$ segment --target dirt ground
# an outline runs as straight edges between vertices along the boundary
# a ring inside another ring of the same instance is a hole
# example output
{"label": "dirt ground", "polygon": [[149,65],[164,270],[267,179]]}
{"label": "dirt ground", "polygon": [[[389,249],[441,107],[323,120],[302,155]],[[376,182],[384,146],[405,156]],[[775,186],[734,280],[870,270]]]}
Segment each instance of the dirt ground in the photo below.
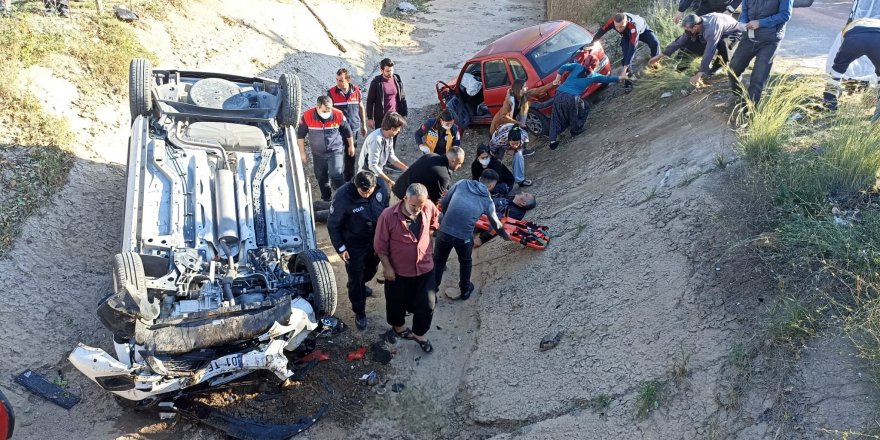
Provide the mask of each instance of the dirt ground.
{"label": "dirt ground", "polygon": [[[742,166],[732,148],[736,137],[728,126],[725,93],[698,93],[670,103],[661,100],[635,110],[612,86],[592,111],[587,132],[551,152],[542,138],[532,142],[538,153],[526,160],[539,204],[531,219],[550,227],[554,238],[547,250],[539,252],[497,240],[475,252],[475,295],[466,303],[440,296],[430,336],[436,352],[425,356],[414,343],[398,342],[390,366],[342,360],[349,350],[372,344],[386,328],[381,284],[371,283],[378,296],[368,301],[369,328],[319,342],[332,359],[311,369],[298,389],[264,398],[250,391],[211,397],[232,412],[279,421],[304,415],[325,399],[333,403],[326,417],[300,437],[307,439],[369,438],[528,439],[589,438],[691,439],[828,438],[819,428],[861,428],[871,423],[878,395],[839,333],[817,339],[797,368],[794,390],[799,429],[782,431],[772,391],[758,386],[745,392],[740,406],[729,403],[731,351],[758,328],[753,318],[766,312],[774,287],[766,269],[738,244],[757,233],[730,204],[729,190]],[[84,109],[104,117],[85,133],[69,182],[40,214],[30,218],[9,257],[0,261],[0,283],[7,299],[0,309],[0,384],[18,411],[17,439],[107,438],[222,438],[216,431],[185,420],[168,423],[120,409],[109,395],[71,368],[65,357],[77,342],[107,347],[111,338],[94,316],[94,305],[109,285],[108,262],[119,246],[124,190],[127,113],[124,101],[87,102],[74,96],[64,111],[77,116]],[[381,2],[309,2],[328,24],[328,29],[347,52],[342,52],[299,2],[201,0],[190,3],[187,12],[139,24],[139,37],[169,65],[276,76],[293,70],[301,76],[307,105],[331,84],[337,67],[350,67],[358,83],[367,84],[382,56],[393,58],[406,86],[412,114],[397,151],[408,164],[419,156],[411,136],[414,126],[437,109],[433,82],[453,78],[463,60],[500,35],[543,20],[543,2],[532,0],[426,2],[426,11],[373,26]],[[84,401],[69,411],[50,405],[13,384],[10,376],[28,368],[63,379]],[[487,139],[485,128],[466,131],[467,164],[455,177],[466,178],[476,146]],[[386,387],[366,387],[355,378],[374,369],[383,373]],[[647,417],[636,416],[648,383],[658,386]],[[542,352],[537,348],[543,335],[563,333],[558,347]],[[338,317],[353,324],[345,291],[341,288]],[[451,259],[444,287],[454,289],[457,261]],[[344,287],[345,273],[336,260],[336,280]],[[320,244],[332,255],[322,227]],[[406,386],[400,393],[389,390],[395,382]],[[326,378],[333,391],[329,396],[320,379]]]}

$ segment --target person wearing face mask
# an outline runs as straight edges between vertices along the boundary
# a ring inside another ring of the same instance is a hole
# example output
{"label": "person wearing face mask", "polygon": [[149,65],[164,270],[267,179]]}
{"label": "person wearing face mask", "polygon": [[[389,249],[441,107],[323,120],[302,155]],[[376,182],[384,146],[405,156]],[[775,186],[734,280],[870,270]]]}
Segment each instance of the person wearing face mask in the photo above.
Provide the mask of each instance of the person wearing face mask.
{"label": "person wearing face mask", "polygon": [[373,248],[376,223],[383,210],[389,206],[389,195],[384,183],[376,178],[375,174],[369,171],[359,171],[351,181],[340,187],[333,198],[327,228],[331,243],[344,263],[348,278],[347,286],[349,299],[356,318],[357,329],[364,330],[368,324],[365,308],[367,297],[372,295],[372,290],[365,284],[374,278],[378,269],[379,259]]}
{"label": "person wearing face mask", "polygon": [[316,107],[306,110],[303,114],[297,129],[297,141],[303,165],[309,161],[305,151],[304,145],[307,138],[312,155],[313,166],[322,201],[330,201],[332,192],[344,184],[344,154],[355,155],[355,149],[351,129],[344,115],[340,110],[333,108],[333,102],[329,96],[319,96]]}
{"label": "person wearing face mask", "polygon": [[703,55],[698,72],[690,79],[690,83],[695,86],[699,85],[703,76],[715,74],[723,64],[728,62],[732,52],[741,34],[745,29],[745,25],[728,15],[720,13],[711,13],[701,16],[694,14],[687,14],[681,22],[685,33],[664,48],[661,54],[651,58],[648,62],[649,67],[655,65],[665,57],[671,57],[677,51],[687,58]]}
{"label": "person wearing face mask", "polygon": [[389,163],[401,171],[406,171],[407,167],[396,155],[394,148],[396,136],[406,124],[405,120],[399,113],[391,112],[384,115],[381,126],[369,134],[365,139],[360,151],[355,169],[372,171],[390,187],[394,186],[394,180],[384,172],[384,168]]}
{"label": "person wearing face mask", "polygon": [[499,180],[491,192],[493,197],[497,195],[506,195],[513,187],[515,183],[515,179],[510,169],[499,160],[489,153],[489,147],[485,145],[480,145],[477,149],[476,156],[471,166],[471,172],[472,180],[478,180],[484,170],[490,169],[499,174]]}
{"label": "person wearing face mask", "polygon": [[452,114],[447,110],[443,110],[438,117],[430,118],[416,130],[414,136],[419,149],[425,154],[432,153],[443,155],[453,147],[460,146],[461,141],[460,136],[460,130],[457,124],[455,124]]}
{"label": "person wearing face mask", "polygon": [[443,155],[431,153],[425,154],[414,162],[397,180],[392,189],[393,194],[400,199],[404,197],[406,189],[413,183],[423,184],[428,190],[428,197],[432,202],[437,203],[449,187],[453,172],[458,170],[463,165],[465,158],[465,151],[460,147],[453,147]]}

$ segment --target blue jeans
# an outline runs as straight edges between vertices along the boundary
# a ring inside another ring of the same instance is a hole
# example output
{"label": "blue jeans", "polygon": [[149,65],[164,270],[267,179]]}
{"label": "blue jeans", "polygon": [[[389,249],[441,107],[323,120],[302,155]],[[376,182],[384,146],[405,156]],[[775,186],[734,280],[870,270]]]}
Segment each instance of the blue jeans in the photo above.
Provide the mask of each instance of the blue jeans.
{"label": "blue jeans", "polygon": [[323,155],[313,153],[312,157],[314,170],[321,195],[322,200],[326,201],[330,201],[332,193],[331,189],[336,190],[345,183],[343,175],[344,151],[337,152],[329,152]]}

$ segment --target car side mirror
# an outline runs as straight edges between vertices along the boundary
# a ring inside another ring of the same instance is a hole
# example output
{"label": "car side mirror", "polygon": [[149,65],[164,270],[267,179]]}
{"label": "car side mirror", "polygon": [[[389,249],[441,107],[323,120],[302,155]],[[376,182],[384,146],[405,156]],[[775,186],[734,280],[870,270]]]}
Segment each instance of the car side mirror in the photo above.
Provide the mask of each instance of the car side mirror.
{"label": "car side mirror", "polygon": [[7,440],[11,438],[13,434],[15,418],[13,410],[11,405],[1,390],[0,393],[0,440]]}

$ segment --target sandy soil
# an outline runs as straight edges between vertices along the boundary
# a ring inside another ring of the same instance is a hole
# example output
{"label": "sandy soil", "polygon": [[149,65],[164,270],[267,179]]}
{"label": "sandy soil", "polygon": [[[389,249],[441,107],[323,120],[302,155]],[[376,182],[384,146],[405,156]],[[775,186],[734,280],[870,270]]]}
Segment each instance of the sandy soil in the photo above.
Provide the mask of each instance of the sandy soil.
{"label": "sandy soil", "polygon": [[[802,430],[780,433],[774,421],[775,402],[764,399],[765,390],[756,388],[737,412],[724,408],[731,346],[755,329],[752,318],[764,312],[771,278],[750,254],[733,245],[755,234],[729,204],[728,188],[735,180],[734,134],[727,128],[723,94],[695,94],[671,104],[660,102],[636,110],[611,87],[591,114],[587,132],[551,152],[542,138],[533,142],[538,152],[526,162],[540,204],[532,218],[551,227],[555,238],[548,250],[537,252],[498,240],[475,252],[475,295],[465,303],[440,296],[430,337],[436,352],[424,356],[415,343],[399,342],[391,366],[381,369],[389,383],[403,383],[405,390],[381,394],[350,379],[379,366],[367,363],[350,365],[339,360],[347,350],[374,342],[385,328],[381,284],[370,284],[380,294],[367,304],[371,325],[366,332],[351,331],[325,347],[336,359],[308,373],[314,382],[304,385],[303,399],[316,398],[317,377],[328,377],[337,388],[330,414],[301,437],[313,439],[364,438],[495,438],[499,439],[616,438],[673,439],[736,438],[818,438],[817,428],[860,427],[868,423],[877,392],[857,373],[863,368],[838,334],[816,340],[798,370],[797,397]],[[110,337],[94,317],[94,305],[110,283],[106,265],[119,247],[127,118],[124,99],[95,103],[67,94],[71,106],[59,109],[60,115],[83,106],[104,117],[85,134],[70,181],[41,214],[29,219],[10,257],[0,262],[0,282],[8,299],[0,311],[0,383],[18,410],[17,439],[93,438],[220,438],[217,432],[184,420],[171,425],[121,410],[106,393],[73,370],[64,358],[77,341],[107,347]],[[299,2],[200,0],[185,13],[141,24],[140,37],[169,65],[273,75],[294,70],[302,77],[307,104],[331,84],[336,68],[347,65],[365,85],[382,55],[393,57],[406,85],[412,110],[410,127],[400,137],[399,153],[407,163],[418,157],[411,135],[412,127],[437,109],[433,82],[454,77],[462,61],[498,36],[543,19],[542,2],[527,0],[428,2],[426,12],[405,18],[397,35],[377,35],[373,28],[380,2],[310,2],[319,14],[345,18],[325,21],[346,52],[341,52]],[[49,404],[13,385],[10,376],[27,367],[55,377],[59,371],[84,401],[70,412]],[[634,416],[640,389],[649,380],[662,384],[657,406],[644,420]],[[464,142],[469,164],[478,143],[486,140],[485,128],[467,131]],[[231,410],[254,410],[250,394],[227,396]],[[560,346],[542,353],[537,346],[544,335],[562,331]],[[353,322],[343,288],[338,313],[344,321]],[[445,289],[453,286],[458,263],[451,259]],[[337,264],[337,279],[344,286],[344,271]],[[275,418],[286,404],[271,406]],[[607,408],[596,403],[607,396]],[[456,177],[467,177],[467,166]]]}

